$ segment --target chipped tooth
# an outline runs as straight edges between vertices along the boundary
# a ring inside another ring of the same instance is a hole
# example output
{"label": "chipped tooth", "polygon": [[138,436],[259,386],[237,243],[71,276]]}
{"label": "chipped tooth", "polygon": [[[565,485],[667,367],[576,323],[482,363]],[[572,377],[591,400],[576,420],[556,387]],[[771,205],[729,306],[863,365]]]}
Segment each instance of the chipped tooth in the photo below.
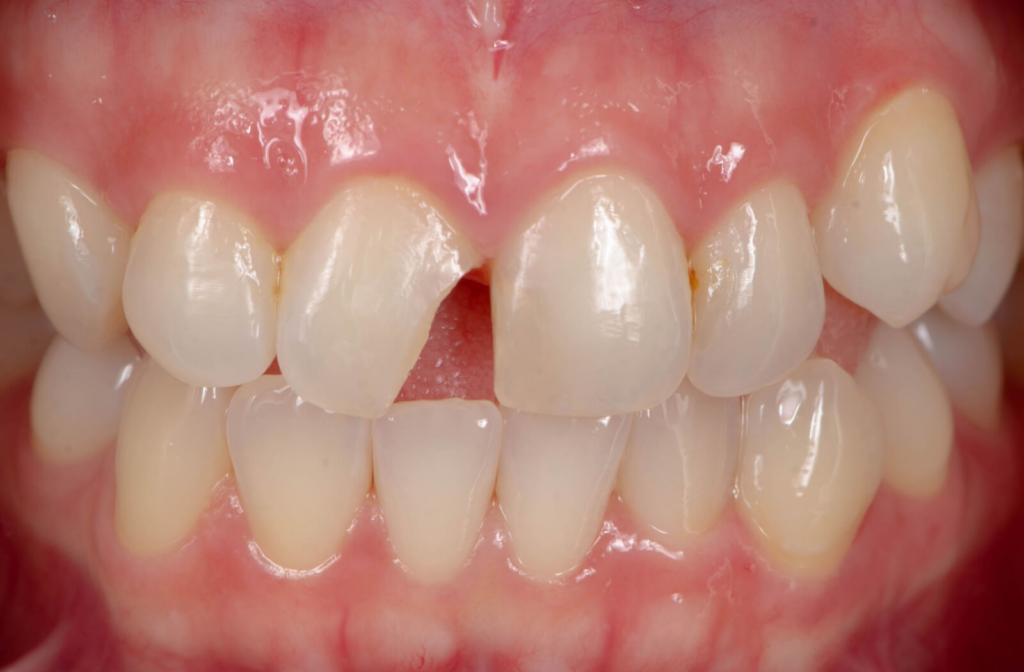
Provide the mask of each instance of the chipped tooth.
{"label": "chipped tooth", "polygon": [[8,197],[16,234],[39,301],[53,325],[64,338],[80,349],[90,351],[98,349],[128,329],[122,309],[121,290],[132,232],[103,201],[93,188],[58,163],[30,150],[12,150],[7,156]]}
{"label": "chipped tooth", "polygon": [[490,401],[438,400],[394,404],[385,416],[374,421],[373,430],[374,485],[392,543],[399,558],[416,578],[425,582],[441,582],[452,578],[467,562],[475,544],[494,489],[501,441],[502,419],[498,410]]}
{"label": "chipped tooth", "polygon": [[298,394],[325,409],[367,418],[380,417],[396,397],[421,352],[438,305],[464,274],[482,262],[482,258],[450,223],[432,197],[407,182],[374,177],[353,182],[322,209],[284,256],[279,316],[278,357],[282,373]]}
{"label": "chipped tooth", "polygon": [[0,304],[0,390],[34,372],[54,336],[54,329],[41,308],[36,302],[24,307],[11,307]]}
{"label": "chipped tooth", "polygon": [[11,307],[22,307],[31,304],[36,298],[29,274],[21,252],[8,206],[5,183],[0,179],[0,305]]}
{"label": "chipped tooth", "polygon": [[775,182],[747,196],[704,241],[691,251],[691,265],[698,283],[693,297],[695,328],[688,379],[700,390],[713,396],[732,397],[747,394],[778,380],[810,355],[821,333],[825,315],[824,288],[803,195],[788,182]]}
{"label": "chipped tooth", "polygon": [[241,500],[252,535],[265,557],[279,566],[294,570],[312,570],[325,563],[338,551],[357,510],[368,494],[372,478],[370,423],[364,419],[328,412],[298,397],[282,376],[267,375],[240,387],[233,398],[228,413],[228,442]]}
{"label": "chipped tooth", "polygon": [[649,187],[632,177],[610,171],[577,176],[544,198],[526,221],[526,228],[507,242],[495,260],[490,281],[494,323],[495,393],[502,405],[526,411],[567,416],[596,417],[643,410],[662,402],[677,388],[688,367],[691,333],[691,295],[684,247],[665,208]]}
{"label": "chipped tooth", "polygon": [[971,242],[976,240],[976,204],[970,162],[955,110],[944,96],[924,86],[906,90],[871,115],[838,161],[836,182],[812,215],[822,274],[835,289],[895,328],[903,327],[919,317],[966,273],[974,254]]}

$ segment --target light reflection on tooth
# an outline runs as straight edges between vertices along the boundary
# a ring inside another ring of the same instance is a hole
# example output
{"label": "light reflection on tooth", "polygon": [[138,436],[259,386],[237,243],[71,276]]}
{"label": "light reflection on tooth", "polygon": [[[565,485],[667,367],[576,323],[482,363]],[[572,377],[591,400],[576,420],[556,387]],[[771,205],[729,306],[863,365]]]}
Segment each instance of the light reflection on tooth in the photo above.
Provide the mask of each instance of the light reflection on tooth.
{"label": "light reflection on tooth", "polygon": [[0,305],[11,307],[22,307],[31,304],[35,299],[35,293],[16,236],[8,206],[5,183],[0,179]]}

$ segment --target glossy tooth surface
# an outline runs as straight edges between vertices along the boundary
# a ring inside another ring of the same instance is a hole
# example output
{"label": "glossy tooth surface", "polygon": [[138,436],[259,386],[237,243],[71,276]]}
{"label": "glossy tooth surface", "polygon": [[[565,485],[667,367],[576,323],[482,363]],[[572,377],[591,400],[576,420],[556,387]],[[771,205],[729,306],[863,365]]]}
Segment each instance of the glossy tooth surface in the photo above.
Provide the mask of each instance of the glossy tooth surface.
{"label": "glossy tooth surface", "polygon": [[447,220],[433,199],[407,182],[372,177],[355,182],[330,201],[284,255],[279,317],[278,356],[282,372],[299,395],[326,409],[363,417],[380,417],[396,397],[421,352],[438,305],[463,275],[483,261],[481,257]]}
{"label": "glossy tooth surface", "polygon": [[693,299],[695,321],[692,356],[687,378],[699,389],[714,396],[731,397],[747,394],[778,380],[812,354],[824,324],[825,306],[823,283],[805,203],[797,187],[785,182],[775,182],[747,196],[706,239],[691,251],[691,266],[698,280]]}
{"label": "glossy tooth surface", "polygon": [[690,353],[691,307],[687,262],[682,241],[664,207],[650,188],[628,176],[611,172],[580,175],[543,199],[527,220],[526,228],[506,242],[495,261],[490,278],[494,327],[495,394],[504,406],[537,413],[592,417],[643,410],[661,402],[675,390],[686,371]]}
{"label": "glossy tooth surface", "polygon": [[45,314],[38,304],[33,303],[24,307],[11,307],[0,305],[0,391],[20,379],[27,377],[35,370],[52,340],[55,332]]}
{"label": "glossy tooth surface", "polygon": [[868,345],[861,357],[855,379],[862,390],[874,403],[883,422],[886,443],[883,480],[898,492],[911,497],[925,498],[936,494],[945,484],[953,438],[953,419],[950,398],[930,360],[909,331],[878,323]]}
{"label": "glossy tooth surface", "polygon": [[578,567],[597,538],[629,432],[631,417],[626,415],[597,418],[574,418],[540,415],[503,408],[504,430],[496,488],[498,500],[508,528],[512,553],[517,563],[527,574],[540,579],[553,579]]}
{"label": "glossy tooth surface", "polygon": [[175,192],[155,197],[143,215],[133,241],[124,284],[124,310],[132,331],[144,348],[165,370],[186,383],[203,386],[233,386],[259,378],[275,358],[277,257],[272,247],[256,232],[255,225],[246,215],[224,204]]}
{"label": "glossy tooth surface", "polygon": [[88,459],[112,444],[117,437],[123,403],[133,374],[138,368],[140,357],[134,345],[127,336],[121,335],[98,351],[87,353],[79,350],[59,336],[54,339],[37,372],[31,398],[31,418],[35,450],[43,459],[53,463],[71,463]]}
{"label": "glossy tooth surface", "polygon": [[225,419],[233,388],[207,388],[188,385],[167,373],[152,359],[147,357],[142,362],[124,407],[118,436],[115,463],[115,523],[121,543],[129,550],[140,555],[151,555],[169,551],[187,537],[207,506],[214,488],[231,470],[225,433]]}
{"label": "glossy tooth surface", "polygon": [[926,311],[969,270],[977,242],[977,209],[970,163],[955,111],[943,95],[925,87],[909,88],[870,115],[858,134],[854,135],[836,165],[835,182],[812,216],[822,274],[837,291],[896,328],[906,326]]}
{"label": "glossy tooth surface", "polygon": [[738,509],[770,554],[788,568],[799,573],[822,574],[838,566],[855,535],[881,481],[884,456],[884,430],[877,410],[849,375],[832,360],[813,359],[799,366],[784,380],[752,394],[747,401],[738,480]]}
{"label": "glossy tooth surface", "polygon": [[8,200],[19,243],[39,301],[53,325],[64,338],[82,350],[95,350],[124,332],[127,326],[122,308],[121,291],[132,232],[103,201],[94,189],[58,163],[30,150],[12,150],[7,156]]}
{"label": "glossy tooth surface", "polygon": [[642,522],[676,539],[698,536],[713,528],[727,502],[734,482],[741,423],[741,400],[737,398],[718,398],[704,395],[685,380],[678,390],[659,406],[635,414],[620,472],[619,491],[624,501]]}
{"label": "glossy tooth surface", "polygon": [[11,307],[22,307],[31,304],[35,299],[35,293],[17,239],[7,201],[7,191],[5,183],[0,179],[0,305]]}
{"label": "glossy tooth surface", "polygon": [[466,563],[472,551],[493,493],[501,443],[502,419],[498,410],[491,402],[448,399],[439,401],[419,401],[396,404],[381,418],[374,421],[373,434],[374,484],[390,537],[399,558],[416,578],[425,582],[445,581],[456,575]]}

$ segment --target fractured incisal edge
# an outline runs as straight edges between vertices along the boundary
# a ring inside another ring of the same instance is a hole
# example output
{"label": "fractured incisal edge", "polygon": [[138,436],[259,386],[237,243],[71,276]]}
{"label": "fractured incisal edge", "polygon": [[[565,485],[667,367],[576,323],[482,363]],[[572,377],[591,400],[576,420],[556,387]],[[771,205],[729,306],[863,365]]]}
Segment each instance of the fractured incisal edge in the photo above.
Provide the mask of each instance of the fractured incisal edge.
{"label": "fractured incisal edge", "polygon": [[143,360],[124,407],[118,435],[115,462],[115,521],[119,539],[125,548],[140,555],[154,555],[169,551],[186,538],[207,506],[214,488],[231,470],[225,431],[226,413],[234,388],[213,388],[193,386],[178,380],[162,369],[151,357]]}
{"label": "fractured incisal edge", "polygon": [[112,445],[118,434],[123,404],[131,381],[140,361],[140,355],[129,337],[122,334],[96,352],[83,352],[59,336],[55,337],[38,370],[33,388],[30,409],[35,451],[42,459],[55,464],[68,464],[86,460]]}
{"label": "fractured incisal edge", "polygon": [[822,574],[837,568],[853,540],[881,481],[884,456],[884,432],[878,412],[850,375],[830,359],[810,359],[795,369],[786,379],[756,392],[747,399],[738,480],[738,510],[755,536],[760,539],[768,553],[788,569],[802,574]]}
{"label": "fractured incisal edge", "polygon": [[0,305],[11,307],[23,307],[32,303],[36,298],[29,274],[21,252],[8,206],[5,183],[0,179]]}
{"label": "fractured incisal edge", "polygon": [[44,355],[54,336],[54,329],[41,308],[36,302],[24,307],[11,307],[0,305],[0,390],[32,373]]}
{"label": "fractured incisal edge", "polygon": [[834,184],[812,215],[822,274],[836,290],[892,326],[902,328],[931,308],[943,293],[952,289],[967,275],[977,247],[978,217],[970,162],[955,110],[944,96],[924,86],[905,90],[870,115],[838,159]]}
{"label": "fractured incisal edge", "polygon": [[691,266],[698,280],[693,299],[695,327],[688,378],[698,389],[713,396],[730,397],[745,395],[776,381],[808,357],[818,341],[825,319],[824,288],[805,202],[797,187],[780,180],[748,194],[701,243],[691,250]]}
{"label": "fractured incisal edge", "polygon": [[96,350],[128,329],[122,308],[121,291],[132,232],[113,212],[91,186],[59,164],[36,152],[28,150],[12,150],[7,157],[8,198],[18,240],[39,301],[54,327],[67,340],[83,351]]}
{"label": "fractured incisal edge", "polygon": [[228,413],[228,442],[242,505],[253,537],[265,557],[279,566],[293,570],[313,570],[337,553],[358,508],[366,498],[372,478],[370,427],[368,420],[326,411],[298,397],[282,376],[267,375],[240,387],[233,398]]}
{"label": "fractured incisal edge", "polygon": [[482,258],[452,225],[430,195],[408,182],[387,178],[365,178],[352,182],[325,206],[291,246],[284,257],[279,308],[278,358],[282,373],[298,395],[326,409],[367,418],[380,417],[396,397],[421,352],[438,305],[464,274],[482,262]]}
{"label": "fractured incisal edge", "polygon": [[496,396],[503,406],[531,412],[567,416],[597,417],[643,410],[662,402],[678,387],[689,362],[692,321],[688,267],[683,243],[662,203],[650,188],[631,176],[608,171],[576,176],[540,200],[520,232],[510,237],[495,260],[491,276]]}
{"label": "fractured incisal edge", "polygon": [[392,543],[399,558],[415,578],[428,583],[446,581],[456,575],[467,562],[477,540],[494,488],[501,442],[502,417],[492,402],[447,399],[436,401],[418,401],[394,404],[386,415],[373,422],[374,485]]}

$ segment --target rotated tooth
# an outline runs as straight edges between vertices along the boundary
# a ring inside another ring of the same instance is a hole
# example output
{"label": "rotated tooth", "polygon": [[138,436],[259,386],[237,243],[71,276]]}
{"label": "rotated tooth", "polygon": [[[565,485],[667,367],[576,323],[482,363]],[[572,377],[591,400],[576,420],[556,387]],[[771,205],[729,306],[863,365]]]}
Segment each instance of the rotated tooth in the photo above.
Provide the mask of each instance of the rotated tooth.
{"label": "rotated tooth", "polygon": [[391,539],[398,556],[414,576],[427,583],[449,580],[465,565],[472,551],[493,493],[501,441],[502,417],[491,402],[448,399],[441,401],[420,401],[396,404],[381,418],[374,421],[373,432],[374,485]]}
{"label": "rotated tooth", "polygon": [[884,456],[884,430],[877,410],[848,374],[832,360],[811,359],[798,367],[784,380],[750,395],[745,406],[745,425],[738,479],[738,503],[740,513],[771,555],[793,571],[817,575],[836,568],[851,543],[881,481]]}
{"label": "rotated tooth", "polygon": [[705,240],[691,251],[691,263],[698,282],[693,298],[695,323],[693,349],[688,378],[701,392],[722,397],[742,396],[778,380],[810,355],[819,339],[825,316],[824,288],[804,199],[794,185],[777,181],[747,196]]}
{"label": "rotated tooth", "polygon": [[11,307],[21,307],[31,304],[35,299],[35,294],[16,236],[8,206],[5,183],[0,179],[0,305]]}
{"label": "rotated tooth", "polygon": [[127,327],[122,308],[121,290],[132,232],[103,201],[93,188],[59,164],[31,150],[13,150],[7,154],[8,199],[17,237],[39,301],[53,325],[64,338],[80,349],[88,351],[96,350],[125,331]]}
{"label": "rotated tooth", "polygon": [[352,183],[325,206],[284,256],[279,314],[278,355],[281,371],[298,394],[325,409],[362,417],[380,417],[395,399],[425,343],[436,308],[463,275],[483,260],[454,228],[430,196],[407,182],[383,178],[368,178]]}
{"label": "rotated tooth", "polygon": [[977,244],[977,213],[970,162],[955,111],[945,97],[926,86],[908,89],[871,114],[837,162],[837,181],[812,215],[822,273],[836,290],[894,327],[904,327],[929,309],[944,292],[956,285],[969,268]]}
{"label": "rotated tooth", "polygon": [[629,432],[631,417],[624,415],[593,419],[549,416],[504,409],[504,432],[496,488],[498,500],[508,528],[513,554],[525,572],[536,578],[551,579],[568,573],[580,564],[597,538]]}
{"label": "rotated tooth", "polygon": [[729,498],[734,481],[741,426],[741,400],[737,398],[717,398],[708,396],[695,389],[688,381],[684,381],[676,392],[660,406],[635,414],[620,472],[619,489],[624,501],[642,522],[676,539],[698,536],[713,528]]}
{"label": "rotated tooth", "polygon": [[264,373],[275,357],[276,325],[277,253],[256,231],[255,223],[244,214],[224,204],[183,194],[163,194],[154,199],[143,215],[133,241],[124,283],[124,310],[132,331],[142,346],[167,371],[184,382],[200,386],[234,386],[253,380]]}
{"label": "rotated tooth", "polygon": [[54,330],[46,316],[38,304],[34,303],[24,307],[11,307],[0,305],[0,389],[4,389],[10,384],[31,374],[42,358],[54,336]]}
{"label": "rotated tooth", "polygon": [[265,556],[273,562],[288,569],[309,570],[320,566],[337,552],[358,508],[365,499],[370,487],[372,472],[369,421],[326,411],[298,397],[282,376],[264,376],[239,388],[228,410],[228,442],[242,504],[254,539]]}
{"label": "rotated tooth", "polygon": [[690,354],[691,304],[685,249],[665,208],[651,189],[632,177],[609,171],[578,176],[544,198],[528,218],[526,228],[507,242],[495,260],[491,278],[492,311],[494,323],[495,393],[502,405],[526,411],[558,415],[596,417],[643,410],[664,401],[677,387],[685,374]]}

